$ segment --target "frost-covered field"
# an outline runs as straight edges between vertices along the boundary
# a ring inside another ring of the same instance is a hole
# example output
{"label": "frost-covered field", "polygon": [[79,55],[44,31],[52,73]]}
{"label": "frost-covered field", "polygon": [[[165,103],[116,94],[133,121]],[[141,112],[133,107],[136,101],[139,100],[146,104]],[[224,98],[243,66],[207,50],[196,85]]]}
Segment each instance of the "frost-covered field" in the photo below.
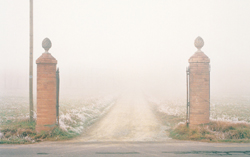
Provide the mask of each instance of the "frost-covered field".
{"label": "frost-covered field", "polygon": [[28,98],[24,97],[19,97],[5,96],[1,96],[0,99],[0,124],[3,123],[8,122],[6,121],[21,119],[25,119],[29,117],[29,106]]}
{"label": "frost-covered field", "polygon": [[[229,96],[217,97],[213,96],[211,100],[210,105],[210,119],[213,120],[231,121],[234,122],[250,122],[250,96]],[[186,113],[186,99],[184,98],[180,99],[176,98],[168,98],[160,99],[155,97],[149,96],[148,101],[155,105],[156,105],[157,111],[165,113],[169,115],[177,116],[185,119]]]}
{"label": "frost-covered field", "polygon": [[[77,133],[81,133],[86,128],[101,116],[106,113],[115,102],[117,98],[116,94],[97,97],[77,99],[70,99],[62,98],[60,101],[60,127],[65,130]],[[215,120],[229,121],[238,122],[250,122],[250,96],[229,96],[219,97],[212,96],[210,108],[210,119]],[[28,98],[24,97],[0,96],[0,125],[9,121],[11,121],[29,118],[29,113]],[[148,101],[155,105],[158,111],[166,114],[176,116],[185,119],[186,113],[186,98],[179,99],[175,98],[166,98],[162,99],[150,96],[148,97]]]}
{"label": "frost-covered field", "polygon": [[104,114],[115,104],[117,97],[113,95],[98,97],[97,97],[79,100],[65,100],[61,103],[60,110],[60,116],[59,120],[60,126],[63,129],[68,131],[72,131],[77,133],[81,133],[87,127],[99,118]]}
{"label": "frost-covered field", "polygon": [[[60,127],[64,130],[77,133],[81,133],[88,126],[108,111],[111,106],[115,103],[117,96],[113,95],[106,96],[101,96],[88,98],[76,99],[60,99]],[[12,121],[29,118],[29,103],[27,97],[18,97],[2,96],[0,99],[0,125],[9,121]],[[34,108],[36,109],[36,105]],[[36,112],[35,117],[36,119]]]}
{"label": "frost-covered field", "polygon": [[211,101],[211,109],[210,113],[211,119],[216,120],[230,121],[239,122],[250,122],[250,96],[233,96],[235,97],[229,96],[226,96],[222,97],[214,97]]}

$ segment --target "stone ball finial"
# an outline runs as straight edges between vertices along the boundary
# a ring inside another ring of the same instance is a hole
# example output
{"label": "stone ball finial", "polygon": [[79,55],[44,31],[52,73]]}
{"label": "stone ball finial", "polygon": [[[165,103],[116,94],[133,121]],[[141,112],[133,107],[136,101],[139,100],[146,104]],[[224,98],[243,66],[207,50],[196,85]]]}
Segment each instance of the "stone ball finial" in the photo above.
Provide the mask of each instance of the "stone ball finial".
{"label": "stone ball finial", "polygon": [[202,38],[199,36],[198,36],[195,40],[194,44],[195,46],[198,50],[199,52],[200,50],[204,45],[204,42]]}
{"label": "stone ball finial", "polygon": [[51,48],[52,44],[49,38],[45,38],[42,42],[42,47],[44,48],[47,53],[50,48]]}

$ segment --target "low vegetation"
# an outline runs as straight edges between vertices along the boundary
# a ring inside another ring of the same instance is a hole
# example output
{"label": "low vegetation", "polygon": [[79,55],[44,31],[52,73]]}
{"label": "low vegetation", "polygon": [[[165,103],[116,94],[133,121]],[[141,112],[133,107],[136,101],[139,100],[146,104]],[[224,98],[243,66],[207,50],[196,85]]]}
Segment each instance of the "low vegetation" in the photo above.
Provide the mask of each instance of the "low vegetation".
{"label": "low vegetation", "polygon": [[[92,124],[97,120],[106,114],[108,110],[112,107],[116,100],[116,96],[112,95],[104,96],[86,99],[72,100],[65,99],[61,101],[60,106],[60,114],[59,118],[60,127],[54,127],[51,131],[47,132],[36,133],[35,128],[37,122],[31,122],[27,119],[29,119],[28,103],[26,98],[19,98],[18,101],[9,97],[0,97],[0,144],[20,144],[31,143],[48,140],[65,140],[73,138],[80,135]],[[33,116],[36,120],[36,111]]]}
{"label": "low vegetation", "polygon": [[[186,116],[185,109],[185,101],[181,101],[177,100],[173,101],[158,101],[160,100],[150,98],[148,101],[151,104],[156,116],[162,123],[164,125],[168,126],[166,132],[170,137],[174,139],[185,140],[190,140],[212,142],[246,142],[250,143],[250,128],[249,117],[246,111],[249,111],[250,105],[246,105],[249,101],[248,97],[245,99],[231,101],[225,105],[226,100],[223,100],[221,103],[217,102],[211,105],[211,109],[212,107],[211,114],[211,119],[212,119],[210,123],[205,125],[191,126],[187,127],[185,122]],[[235,107],[233,105],[241,103],[241,107],[235,112]],[[224,111],[222,115],[220,111]],[[242,115],[239,113],[244,113]]]}
{"label": "low vegetation", "polygon": [[204,141],[221,142],[250,142],[250,124],[246,123],[237,123],[221,121],[211,121],[210,123],[205,125],[191,126],[187,127],[187,125],[185,124],[181,124],[174,128],[170,133],[170,137],[175,138],[173,139],[188,140]]}
{"label": "low vegetation", "polygon": [[177,124],[186,120],[182,117],[171,115],[161,112],[160,112],[156,110],[154,110],[156,116],[158,120],[162,122],[162,124],[168,126],[169,130],[167,131],[170,131],[172,127],[173,129],[176,125]]}
{"label": "low vegetation", "polygon": [[46,132],[36,133],[35,128],[36,123],[34,121],[30,122],[27,118],[27,120],[14,121],[10,121],[6,123],[1,125],[0,132],[0,144],[19,144],[32,143],[47,140],[64,140],[72,138],[80,134],[78,134],[74,132],[70,132],[63,130],[59,127],[55,127],[52,131]]}

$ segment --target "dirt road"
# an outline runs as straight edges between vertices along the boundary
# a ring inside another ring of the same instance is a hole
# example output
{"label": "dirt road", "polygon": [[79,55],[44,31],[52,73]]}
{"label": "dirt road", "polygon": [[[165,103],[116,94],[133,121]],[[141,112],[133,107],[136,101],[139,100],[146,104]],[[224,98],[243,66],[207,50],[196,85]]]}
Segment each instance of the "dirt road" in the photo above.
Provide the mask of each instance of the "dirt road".
{"label": "dirt road", "polygon": [[123,94],[117,102],[112,108],[110,112],[99,121],[92,126],[78,141],[164,141],[169,139],[165,132],[166,128],[160,124],[151,110],[150,107],[142,95],[138,94]]}

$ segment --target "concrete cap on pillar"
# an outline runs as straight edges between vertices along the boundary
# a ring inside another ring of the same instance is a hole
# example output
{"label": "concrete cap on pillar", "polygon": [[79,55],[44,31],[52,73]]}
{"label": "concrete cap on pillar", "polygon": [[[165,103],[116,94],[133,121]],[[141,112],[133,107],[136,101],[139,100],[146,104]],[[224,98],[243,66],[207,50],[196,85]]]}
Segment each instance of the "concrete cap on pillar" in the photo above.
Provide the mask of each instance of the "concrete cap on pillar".
{"label": "concrete cap on pillar", "polygon": [[45,51],[36,61],[37,64],[44,63],[57,64],[57,60],[47,51],[51,48],[52,44],[49,38],[45,38],[42,43],[42,47],[46,50]]}
{"label": "concrete cap on pillar", "polygon": [[209,57],[204,54],[205,53],[201,51],[201,49],[204,45],[204,41],[203,40],[199,35],[195,40],[194,44],[197,49],[197,50],[194,55],[190,57],[189,62],[189,63],[192,62],[197,62],[195,63],[200,62],[201,62],[205,63],[203,62],[209,63],[210,61]]}

